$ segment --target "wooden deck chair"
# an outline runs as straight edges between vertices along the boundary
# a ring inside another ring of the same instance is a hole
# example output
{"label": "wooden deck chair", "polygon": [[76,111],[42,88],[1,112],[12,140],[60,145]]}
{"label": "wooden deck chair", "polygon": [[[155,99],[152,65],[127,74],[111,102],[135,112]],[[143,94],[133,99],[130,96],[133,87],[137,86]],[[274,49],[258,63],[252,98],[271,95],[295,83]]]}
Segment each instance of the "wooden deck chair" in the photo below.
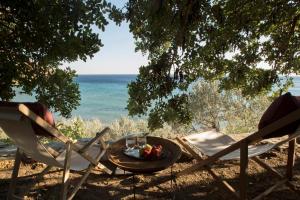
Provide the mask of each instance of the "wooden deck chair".
{"label": "wooden deck chair", "polygon": [[[256,200],[260,199],[267,195],[280,185],[285,184],[291,189],[295,191],[294,186],[290,181],[291,181],[293,174],[293,169],[295,154],[296,137],[297,139],[300,135],[300,127],[292,134],[287,138],[275,144],[268,144],[255,146],[253,145],[263,140],[264,137],[273,132],[279,130],[283,127],[299,120],[300,118],[300,109],[298,109],[276,121],[243,139],[237,142],[227,135],[220,134],[214,131],[210,131],[181,138],[176,138],[179,143],[198,161],[196,164],[181,171],[176,174],[177,177],[194,172],[197,170],[204,169],[206,170],[229,191],[233,193],[238,199],[247,199],[247,173],[248,159],[250,158],[275,176],[281,180],[279,181],[262,193],[254,198]],[[218,160],[230,160],[233,159],[240,159],[240,184],[239,193],[227,182],[218,177],[218,176],[210,166],[213,163]],[[289,143],[288,152],[288,156],[286,168],[286,174],[282,175],[273,168],[256,156],[268,151],[285,143]]]}
{"label": "wooden deck chair", "polygon": [[[63,168],[62,187],[60,199],[72,199],[80,188],[80,187],[87,178],[93,168],[97,166],[101,157],[105,154],[107,147],[102,138],[103,134],[110,130],[107,128],[103,129],[101,132],[97,133],[96,137],[85,144],[76,143],[71,139],[65,136],[55,128],[49,124],[23,104],[20,104],[15,107],[0,107],[0,126],[9,137],[16,145],[18,148],[16,154],[12,176],[7,197],[9,199],[20,198],[15,193],[16,183],[21,160],[21,154],[24,153],[39,162],[46,164],[48,166],[35,178],[39,180],[53,167]],[[53,136],[65,144],[65,149],[61,154],[49,147],[46,147],[40,142],[31,125],[32,121],[47,131]],[[79,171],[85,171],[85,172],[78,184],[70,193],[68,192],[69,174],[70,170]]]}

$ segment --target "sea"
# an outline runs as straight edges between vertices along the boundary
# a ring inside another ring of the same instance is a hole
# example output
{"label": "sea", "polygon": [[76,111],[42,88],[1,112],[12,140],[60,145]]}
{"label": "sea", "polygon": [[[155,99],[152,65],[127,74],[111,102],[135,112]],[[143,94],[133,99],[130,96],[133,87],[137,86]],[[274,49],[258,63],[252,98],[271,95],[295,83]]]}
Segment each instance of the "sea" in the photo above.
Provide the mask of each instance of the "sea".
{"label": "sea", "polygon": [[[79,75],[75,80],[79,85],[81,97],[80,105],[77,109],[72,112],[72,117],[80,117],[87,120],[90,119],[100,119],[101,122],[108,123],[114,122],[122,117],[128,116],[128,112],[126,108],[129,95],[128,94],[128,89],[127,85],[132,81],[136,79],[137,75],[130,74],[132,75]],[[34,97],[28,95],[17,93],[16,97],[12,100],[17,102],[28,101],[35,101]],[[55,112],[55,118],[60,118],[59,114]]]}
{"label": "sea", "polygon": [[[80,106],[72,112],[72,117],[80,117],[83,119],[99,119],[105,123],[110,123],[122,117],[126,117],[128,115],[128,111],[126,109],[127,102],[129,97],[128,93],[128,89],[127,85],[136,79],[137,75],[131,74],[133,75],[79,75],[75,80],[79,85],[81,96]],[[294,95],[300,96],[300,77],[293,77],[294,81],[294,86],[288,90]],[[34,97],[22,94],[17,94],[13,101],[35,101]],[[56,117],[60,117],[58,113],[55,113]]]}

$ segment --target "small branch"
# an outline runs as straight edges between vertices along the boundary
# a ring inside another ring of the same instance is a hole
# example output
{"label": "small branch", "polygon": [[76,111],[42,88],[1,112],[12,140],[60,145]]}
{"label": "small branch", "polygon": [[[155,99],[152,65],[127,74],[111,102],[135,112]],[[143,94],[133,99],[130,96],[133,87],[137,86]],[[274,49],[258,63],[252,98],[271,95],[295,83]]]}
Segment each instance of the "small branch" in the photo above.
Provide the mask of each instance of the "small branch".
{"label": "small branch", "polygon": [[299,14],[297,15],[293,18],[293,19],[292,23],[290,24],[292,24],[291,29],[289,33],[289,39],[293,33],[294,35],[296,25],[298,20],[300,19],[300,14]]}

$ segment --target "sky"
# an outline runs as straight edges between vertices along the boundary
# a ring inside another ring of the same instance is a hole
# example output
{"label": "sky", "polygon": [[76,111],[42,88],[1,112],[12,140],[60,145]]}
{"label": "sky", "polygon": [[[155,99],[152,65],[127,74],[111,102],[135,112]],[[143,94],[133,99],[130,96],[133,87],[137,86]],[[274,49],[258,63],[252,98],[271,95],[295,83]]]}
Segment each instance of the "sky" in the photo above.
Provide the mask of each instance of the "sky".
{"label": "sky", "polygon": [[[100,50],[100,51],[96,53],[92,59],[87,59],[86,62],[79,60],[75,62],[69,63],[64,63],[62,67],[70,67],[78,72],[76,74],[138,74],[138,70],[141,65],[145,65],[147,62],[147,58],[140,53],[142,52],[135,52],[135,48],[133,36],[129,31],[128,23],[123,23],[119,26],[115,25],[115,23],[110,21],[106,28],[105,32],[98,32],[102,42],[104,45]],[[110,1],[118,7],[122,8],[126,1],[124,0],[112,0]]]}

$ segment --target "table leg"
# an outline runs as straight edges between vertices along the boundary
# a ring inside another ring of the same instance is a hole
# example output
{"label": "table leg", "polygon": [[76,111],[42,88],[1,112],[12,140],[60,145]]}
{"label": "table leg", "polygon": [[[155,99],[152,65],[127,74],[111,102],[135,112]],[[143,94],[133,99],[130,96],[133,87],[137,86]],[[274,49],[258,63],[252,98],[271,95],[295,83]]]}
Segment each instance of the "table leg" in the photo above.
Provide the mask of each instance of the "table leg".
{"label": "table leg", "polygon": [[171,199],[175,199],[175,192],[177,187],[176,176],[174,176],[173,171],[173,166],[171,166],[171,173],[170,171],[171,175],[170,174],[171,178],[170,177],[171,184]]}
{"label": "table leg", "polygon": [[173,166],[171,166],[171,181],[170,179],[171,183],[171,191],[173,191]]}
{"label": "table leg", "polygon": [[135,191],[136,193],[135,188],[136,190],[135,185],[135,175],[133,172],[132,177],[133,190],[134,200],[135,200]]}

